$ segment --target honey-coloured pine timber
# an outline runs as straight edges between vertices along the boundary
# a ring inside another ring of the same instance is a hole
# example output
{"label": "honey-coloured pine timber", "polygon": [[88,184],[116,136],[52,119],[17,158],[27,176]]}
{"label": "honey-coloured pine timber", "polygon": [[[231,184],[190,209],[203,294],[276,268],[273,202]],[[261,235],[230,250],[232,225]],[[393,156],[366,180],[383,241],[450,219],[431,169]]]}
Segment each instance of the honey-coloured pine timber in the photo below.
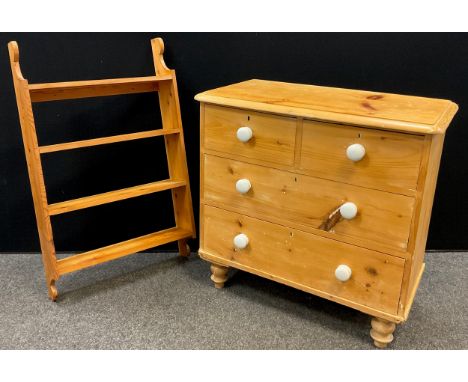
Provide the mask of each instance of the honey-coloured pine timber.
{"label": "honey-coloured pine timber", "polygon": [[407,320],[423,275],[425,249],[445,133],[459,106],[448,100],[387,93],[253,79],[203,92],[194,97],[200,102],[200,257],[211,264],[212,278],[217,288],[225,285],[228,268],[239,269],[295,288],[358,310],[372,318],[370,335],[377,349],[391,346],[396,325]]}
{"label": "honey-coloured pine timber", "polygon": [[[8,44],[12,74],[34,206],[48,293],[51,300],[55,301],[58,296],[56,282],[62,275],[174,241],[178,244],[180,256],[187,256],[191,253],[186,240],[195,237],[195,229],[183,135],[175,74],[165,66],[163,58],[164,45],[162,39],[156,38],[151,41],[154,57],[155,75],[146,77],[124,78],[31,84],[23,77],[20,69],[18,44],[14,41]],[[48,203],[41,161],[41,155],[64,151],[149,138],[160,137],[165,140],[170,178],[163,180],[56,203]],[[158,92],[160,100],[159,108],[163,117],[163,127],[159,129],[49,145],[39,147],[33,111],[31,103],[117,95],[149,92]],[[52,216],[150,194],[171,189],[175,223],[175,227],[58,260],[56,255],[51,222]]]}
{"label": "honey-coloured pine timber", "polygon": [[48,206],[49,215],[56,215],[105,204],[158,192],[186,186],[186,180],[164,180],[126,188],[95,195],[83,197],[67,201],[55,203]]}
{"label": "honey-coloured pine timber", "polygon": [[166,76],[157,76],[111,79],[64,82],[34,84],[30,84],[28,87],[31,97],[31,102],[40,102],[83,98],[107,96],[138,93],[154,92],[158,91],[158,84],[162,81],[172,81],[172,77],[168,75]]}
{"label": "honey-coloured pine timber", "polygon": [[57,265],[59,271],[61,275],[81,269],[90,267],[105,262],[152,248],[157,246],[184,239],[192,236],[192,232],[175,227],[169,229],[142,236],[83,253],[58,260]]}
{"label": "honey-coloured pine timber", "polygon": [[180,129],[158,129],[148,131],[125,134],[111,136],[77,141],[41,146],[39,148],[39,152],[42,154],[71,150],[108,144],[124,142],[135,140],[150,138],[172,134],[176,134],[180,133]]}

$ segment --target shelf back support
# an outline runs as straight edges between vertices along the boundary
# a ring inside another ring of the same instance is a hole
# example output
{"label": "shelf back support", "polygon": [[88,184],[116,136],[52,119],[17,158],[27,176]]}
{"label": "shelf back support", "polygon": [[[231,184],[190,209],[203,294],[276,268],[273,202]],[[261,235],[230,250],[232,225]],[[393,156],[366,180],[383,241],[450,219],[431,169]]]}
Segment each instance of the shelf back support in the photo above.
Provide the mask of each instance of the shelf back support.
{"label": "shelf back support", "polygon": [[[159,84],[159,101],[161,112],[162,122],[164,130],[176,129],[183,130],[182,125],[176,77],[174,70],[170,70],[165,63],[163,55],[164,51],[164,41],[160,38],[156,38],[151,40],[154,64],[156,76],[164,76],[171,75],[174,80],[165,82]],[[177,135],[164,135],[170,178],[179,179],[189,179],[186,157],[184,138],[182,134]],[[195,225],[192,206],[190,187],[189,182],[185,188],[180,188],[172,189],[172,196],[175,220],[178,228],[191,231],[195,238]],[[185,247],[185,242],[179,241],[179,249],[182,254]]]}
{"label": "shelf back support", "polygon": [[49,296],[54,301],[57,296],[57,291],[55,283],[59,276],[57,270],[56,264],[57,262],[50,217],[47,211],[47,198],[35,126],[31,100],[28,87],[28,82],[22,75],[19,61],[20,55],[17,43],[13,41],[8,44],[9,55],[20,122],[31,189],[39,236],[43,262]]}

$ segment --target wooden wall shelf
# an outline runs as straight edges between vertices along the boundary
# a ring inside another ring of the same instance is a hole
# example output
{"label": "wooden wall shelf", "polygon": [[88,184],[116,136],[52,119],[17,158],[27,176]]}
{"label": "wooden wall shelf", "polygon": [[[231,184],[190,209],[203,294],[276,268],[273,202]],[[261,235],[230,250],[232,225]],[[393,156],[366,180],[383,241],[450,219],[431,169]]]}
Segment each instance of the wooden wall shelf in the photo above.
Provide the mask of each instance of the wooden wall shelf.
{"label": "wooden wall shelf", "polygon": [[[186,239],[195,237],[195,229],[178,95],[175,71],[168,69],[163,60],[164,45],[161,37],[151,40],[156,76],[34,84],[29,84],[21,72],[19,61],[19,48],[15,41],[10,42],[8,46],[19,115],[35,211],[49,296],[54,302],[58,295],[55,283],[62,275],[171,242],[177,241],[180,255],[187,256],[190,252],[186,243]],[[169,170],[169,179],[51,204],[48,203],[42,168],[41,155],[61,151],[155,137],[164,137]],[[39,146],[31,103],[40,102],[140,93],[158,92],[163,125],[161,129],[49,145]],[[56,254],[51,223],[51,216],[141,196],[171,189],[176,226],[171,228],[93,250],[58,260]]]}

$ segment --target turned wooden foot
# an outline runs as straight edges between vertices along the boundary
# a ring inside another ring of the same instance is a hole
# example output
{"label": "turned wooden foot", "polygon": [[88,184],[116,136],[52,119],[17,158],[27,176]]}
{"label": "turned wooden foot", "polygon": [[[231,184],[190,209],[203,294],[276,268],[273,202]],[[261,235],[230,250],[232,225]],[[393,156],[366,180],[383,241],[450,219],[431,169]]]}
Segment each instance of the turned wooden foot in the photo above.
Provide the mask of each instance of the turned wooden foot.
{"label": "turned wooden foot", "polygon": [[48,291],[49,297],[51,300],[55,302],[58,296],[58,292],[55,284],[56,280],[53,280],[53,279],[49,281],[47,287],[48,287]]}
{"label": "turned wooden foot", "polygon": [[215,284],[215,288],[223,288],[227,278],[228,267],[222,266],[216,264],[212,264],[211,267],[211,273],[212,271],[211,279],[214,283]]}
{"label": "turned wooden foot", "polygon": [[393,333],[396,327],[396,324],[392,322],[379,318],[373,316],[371,323],[372,329],[370,330],[370,334],[373,340],[376,347],[380,348],[384,348],[393,341]]}
{"label": "turned wooden foot", "polygon": [[190,248],[185,239],[181,239],[183,240],[178,240],[178,245],[179,255],[183,257],[188,257],[190,254]]}

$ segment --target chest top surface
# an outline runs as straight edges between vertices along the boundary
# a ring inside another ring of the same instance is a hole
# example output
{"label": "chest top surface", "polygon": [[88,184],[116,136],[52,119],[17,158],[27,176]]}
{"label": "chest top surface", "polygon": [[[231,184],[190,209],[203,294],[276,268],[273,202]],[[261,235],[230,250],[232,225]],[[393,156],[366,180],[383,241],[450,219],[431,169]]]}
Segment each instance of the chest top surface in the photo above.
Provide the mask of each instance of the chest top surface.
{"label": "chest top surface", "polygon": [[357,90],[280,82],[254,79],[206,91],[197,95],[196,100],[203,102],[293,116],[331,122],[373,127],[391,130],[424,134],[444,134],[458,108],[456,104],[448,100]]}

